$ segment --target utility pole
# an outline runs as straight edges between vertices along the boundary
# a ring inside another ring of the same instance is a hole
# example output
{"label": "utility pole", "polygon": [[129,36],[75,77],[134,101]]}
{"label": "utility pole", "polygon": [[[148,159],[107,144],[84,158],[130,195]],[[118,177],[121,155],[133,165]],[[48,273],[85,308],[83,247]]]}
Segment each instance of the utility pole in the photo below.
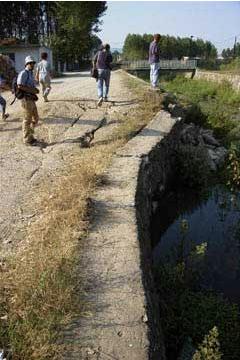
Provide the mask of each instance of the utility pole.
{"label": "utility pole", "polygon": [[233,56],[235,59],[236,55],[236,46],[237,40],[237,36],[235,36],[235,38],[233,50]]}
{"label": "utility pole", "polygon": [[190,59],[191,59],[193,55],[193,51],[192,44],[194,36],[192,34],[190,37],[190,52],[189,56],[190,54]]}

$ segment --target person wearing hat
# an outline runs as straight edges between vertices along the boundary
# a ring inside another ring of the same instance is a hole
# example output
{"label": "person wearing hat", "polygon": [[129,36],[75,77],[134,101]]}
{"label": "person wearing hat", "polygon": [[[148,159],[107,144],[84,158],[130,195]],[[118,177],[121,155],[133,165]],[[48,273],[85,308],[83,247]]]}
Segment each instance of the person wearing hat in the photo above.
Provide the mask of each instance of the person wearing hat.
{"label": "person wearing hat", "polygon": [[19,73],[17,80],[17,85],[19,90],[23,93],[23,97],[21,101],[22,103],[22,107],[24,111],[24,117],[22,125],[23,138],[23,142],[28,145],[33,145],[36,143],[36,139],[34,137],[34,129],[38,122],[39,118],[36,103],[37,98],[36,94],[40,92],[36,87],[34,78],[33,73],[34,66],[36,62],[32,56],[27,56],[25,59],[25,69]]}

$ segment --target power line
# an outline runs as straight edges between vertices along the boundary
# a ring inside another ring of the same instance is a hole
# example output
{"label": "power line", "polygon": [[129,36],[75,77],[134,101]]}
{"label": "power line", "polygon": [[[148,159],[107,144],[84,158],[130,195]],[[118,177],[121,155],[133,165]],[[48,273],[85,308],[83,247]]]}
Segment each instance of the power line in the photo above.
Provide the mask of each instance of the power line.
{"label": "power line", "polygon": [[220,41],[214,41],[213,39],[214,43],[218,44],[222,44],[227,41],[234,39],[240,36],[240,34],[236,34],[238,35],[234,35],[228,38],[224,39]]}

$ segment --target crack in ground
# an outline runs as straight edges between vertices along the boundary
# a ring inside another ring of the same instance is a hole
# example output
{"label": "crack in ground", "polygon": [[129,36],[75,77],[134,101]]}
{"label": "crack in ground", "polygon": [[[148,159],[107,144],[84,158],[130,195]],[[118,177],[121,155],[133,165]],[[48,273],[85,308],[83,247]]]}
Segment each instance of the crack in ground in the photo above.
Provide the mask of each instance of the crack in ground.
{"label": "crack in ground", "polygon": [[43,162],[41,160],[41,163],[37,168],[32,171],[29,177],[29,181],[31,181],[35,174],[39,171],[42,166]]}

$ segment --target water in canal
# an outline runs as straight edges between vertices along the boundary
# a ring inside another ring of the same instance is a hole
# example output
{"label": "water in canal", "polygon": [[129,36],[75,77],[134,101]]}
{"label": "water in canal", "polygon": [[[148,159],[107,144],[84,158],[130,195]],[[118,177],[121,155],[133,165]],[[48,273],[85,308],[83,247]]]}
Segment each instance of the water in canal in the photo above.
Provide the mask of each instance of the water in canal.
{"label": "water in canal", "polygon": [[173,263],[177,261],[176,256],[179,256],[179,248],[182,256],[186,259],[194,247],[202,248],[205,253],[204,260],[204,273],[202,279],[202,287],[212,289],[223,294],[228,298],[236,302],[240,303],[240,195],[233,195],[225,186],[215,186],[206,193],[200,195],[192,190],[180,188],[182,190],[169,192],[160,202],[152,224],[153,255],[155,267],[159,263],[169,262]]}
{"label": "water in canal", "polygon": [[[221,185],[216,185],[201,193],[185,188],[170,190],[163,196],[153,217],[151,226],[154,270],[156,287],[159,297],[160,318],[165,339],[167,360],[192,359],[190,352],[196,350],[210,330],[216,325],[219,332],[220,349],[223,354],[222,360],[240,360],[240,315],[239,311],[240,299],[240,195],[233,194],[225,187]],[[187,351],[187,357],[181,355],[185,350],[185,346],[191,340],[194,350]]]}

